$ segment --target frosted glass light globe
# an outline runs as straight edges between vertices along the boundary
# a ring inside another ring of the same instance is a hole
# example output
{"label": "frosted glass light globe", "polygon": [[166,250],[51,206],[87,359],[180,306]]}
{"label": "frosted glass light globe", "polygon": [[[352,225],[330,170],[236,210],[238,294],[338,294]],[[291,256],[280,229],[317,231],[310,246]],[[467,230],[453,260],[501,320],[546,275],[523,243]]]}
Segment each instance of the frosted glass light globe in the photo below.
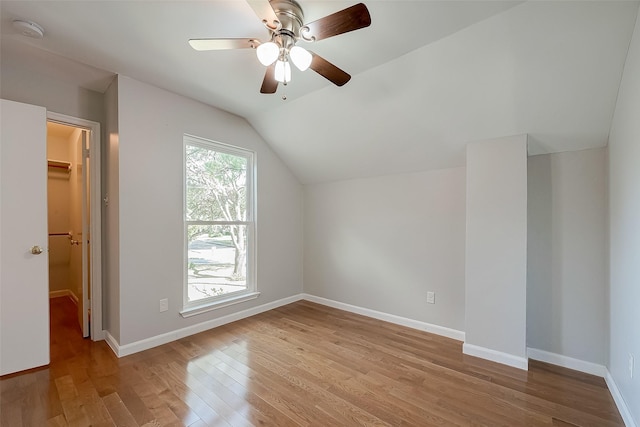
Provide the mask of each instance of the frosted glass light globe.
{"label": "frosted glass light globe", "polygon": [[280,49],[276,43],[272,42],[268,42],[259,45],[256,50],[257,58],[264,66],[268,66],[274,63],[278,58]]}
{"label": "frosted glass light globe", "polygon": [[294,64],[300,71],[304,71],[310,67],[312,60],[312,56],[310,52],[303,48],[299,46],[295,46],[290,49],[289,55],[291,59]]}
{"label": "frosted glass light globe", "polygon": [[289,62],[286,62],[278,60],[275,67],[275,80],[282,83],[288,83],[291,79],[291,68]]}

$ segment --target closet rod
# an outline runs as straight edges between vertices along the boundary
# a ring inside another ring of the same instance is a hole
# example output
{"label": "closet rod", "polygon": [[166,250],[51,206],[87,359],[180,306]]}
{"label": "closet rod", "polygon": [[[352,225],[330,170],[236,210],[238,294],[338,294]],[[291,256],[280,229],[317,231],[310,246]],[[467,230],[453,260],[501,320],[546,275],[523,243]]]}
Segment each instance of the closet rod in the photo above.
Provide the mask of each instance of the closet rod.
{"label": "closet rod", "polygon": [[72,233],[70,232],[67,232],[63,233],[50,233],[47,235],[52,236],[65,236],[72,237]]}

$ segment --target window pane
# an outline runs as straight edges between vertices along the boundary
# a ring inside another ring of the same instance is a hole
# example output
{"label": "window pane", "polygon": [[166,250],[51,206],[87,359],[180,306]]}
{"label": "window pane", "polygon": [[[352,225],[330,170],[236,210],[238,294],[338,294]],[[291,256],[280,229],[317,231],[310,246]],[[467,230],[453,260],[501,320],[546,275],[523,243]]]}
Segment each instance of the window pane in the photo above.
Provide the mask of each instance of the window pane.
{"label": "window pane", "polygon": [[246,221],[246,212],[247,158],[240,156],[229,154],[198,146],[186,145],[186,220],[205,221]]}
{"label": "window pane", "polygon": [[243,225],[188,225],[188,270],[187,281],[189,302],[239,291],[247,290],[246,278],[247,270],[247,227]]}

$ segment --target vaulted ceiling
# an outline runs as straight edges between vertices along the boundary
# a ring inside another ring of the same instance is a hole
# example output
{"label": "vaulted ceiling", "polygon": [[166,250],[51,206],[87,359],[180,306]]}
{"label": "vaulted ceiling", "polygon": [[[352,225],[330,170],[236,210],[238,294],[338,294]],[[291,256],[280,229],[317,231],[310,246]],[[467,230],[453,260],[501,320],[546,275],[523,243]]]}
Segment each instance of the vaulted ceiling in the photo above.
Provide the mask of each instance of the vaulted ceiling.
{"label": "vaulted ceiling", "polygon": [[[264,41],[269,36],[250,4],[240,0],[184,1],[1,1],[2,63],[17,62],[33,67],[44,66],[61,79],[98,92],[104,91],[113,74],[123,74],[245,117],[305,184],[310,183],[459,166],[464,164],[465,144],[476,140],[527,133],[532,154],[605,146],[625,59],[639,5],[629,1],[366,1],[373,22],[370,27],[305,46],[349,72],[353,80],[339,88],[312,71],[294,72],[290,85],[280,86],[275,96],[258,93],[265,70],[251,49],[228,51],[196,52],[187,44],[189,38],[220,37],[254,37]],[[349,6],[354,2],[299,0],[307,23]],[[18,34],[10,23],[15,19],[33,20],[45,28],[45,37],[38,41]]]}

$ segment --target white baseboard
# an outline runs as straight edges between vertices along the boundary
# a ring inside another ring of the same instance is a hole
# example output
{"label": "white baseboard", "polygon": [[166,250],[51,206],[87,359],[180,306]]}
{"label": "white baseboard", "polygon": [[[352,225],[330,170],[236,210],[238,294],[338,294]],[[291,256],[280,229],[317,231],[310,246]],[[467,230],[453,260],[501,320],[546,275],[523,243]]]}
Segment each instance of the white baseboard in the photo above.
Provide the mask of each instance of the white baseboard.
{"label": "white baseboard", "polygon": [[464,341],[465,337],[465,333],[461,331],[412,319],[407,318],[374,310],[332,300],[304,293],[301,299],[307,300],[313,302],[342,310],[388,322],[407,327],[439,335],[460,341]]}
{"label": "white baseboard", "polygon": [[536,360],[571,369],[604,378],[610,392],[614,400],[626,427],[638,427],[632,417],[631,413],[618,388],[614,380],[606,366],[545,351],[540,349],[528,348],[527,353],[530,359]]}
{"label": "white baseboard", "polygon": [[610,391],[626,427],[638,427],[632,416],[631,412],[622,395],[618,388],[616,383],[612,376],[607,369],[604,378],[608,387]]}
{"label": "white baseboard", "polygon": [[111,349],[113,352],[117,357],[121,357],[119,354],[119,345],[117,341],[109,332],[110,331],[104,331],[105,335],[104,339],[107,344]]}
{"label": "white baseboard", "polygon": [[118,357],[123,357],[164,344],[192,335],[220,326],[249,317],[298,301],[302,299],[302,295],[298,294],[290,297],[285,298],[221,317],[176,330],[124,345],[120,345],[116,339],[107,331],[105,339],[107,343]]}
{"label": "white baseboard", "polygon": [[461,341],[464,341],[464,332],[394,315],[331,300],[307,294],[299,294],[262,305],[198,324],[124,345],[120,345],[116,339],[106,330],[104,338],[117,357],[122,357],[174,341],[181,338],[201,332],[239,320],[285,305],[304,299],[312,302],[363,315],[407,327],[432,333]]}
{"label": "white baseboard", "polygon": [[66,289],[62,290],[49,291],[49,297],[50,299],[68,296],[70,296],[71,291]]}
{"label": "white baseboard", "polygon": [[50,291],[49,294],[49,298],[68,297],[72,299],[77,306],[78,301],[78,297],[76,296],[74,292],[68,289],[63,289],[65,290]]}
{"label": "white baseboard", "polygon": [[463,343],[463,353],[468,355],[477,357],[503,364],[524,370],[528,370],[528,359],[525,357],[521,357],[506,353],[483,347],[467,343]]}
{"label": "white baseboard", "polygon": [[585,361],[554,353],[548,352],[543,350],[532,348],[527,348],[527,354],[530,359],[544,362],[582,372],[604,378],[606,376],[607,370],[605,366],[590,362]]}

